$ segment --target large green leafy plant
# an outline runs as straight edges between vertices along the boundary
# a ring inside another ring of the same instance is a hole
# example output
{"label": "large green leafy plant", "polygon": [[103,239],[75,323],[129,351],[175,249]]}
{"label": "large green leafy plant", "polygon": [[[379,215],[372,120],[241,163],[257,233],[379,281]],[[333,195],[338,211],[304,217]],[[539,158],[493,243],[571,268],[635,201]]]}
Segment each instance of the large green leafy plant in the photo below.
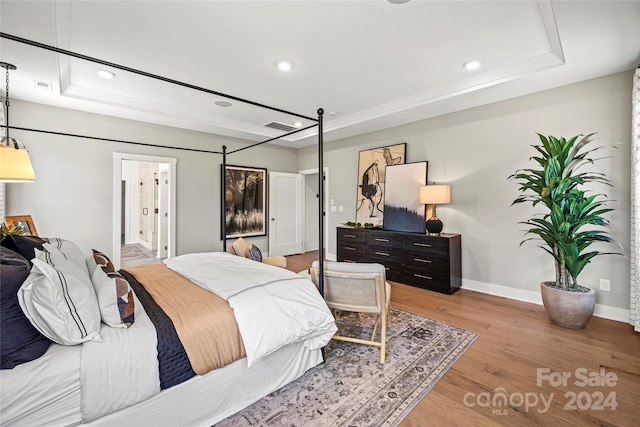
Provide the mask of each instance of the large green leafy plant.
{"label": "large green leafy plant", "polygon": [[566,290],[576,290],[585,289],[578,285],[578,276],[589,262],[596,256],[615,253],[588,249],[596,242],[613,242],[605,229],[609,226],[609,222],[603,215],[613,210],[605,205],[609,201],[604,194],[587,195],[583,184],[594,182],[611,186],[611,182],[602,173],[580,170],[594,163],[593,153],[608,146],[616,147],[611,144],[594,146],[593,133],[585,136],[579,135],[569,139],[538,135],[542,144],[532,146],[539,154],[530,158],[537,164],[537,168],[520,169],[508,178],[518,181],[520,194],[512,204],[531,203],[533,207],[541,203],[546,207],[544,211],[521,223],[529,226],[524,235],[532,235],[523,240],[520,245],[531,240],[542,240],[545,244],[542,248],[554,257],[555,262],[556,286]]}

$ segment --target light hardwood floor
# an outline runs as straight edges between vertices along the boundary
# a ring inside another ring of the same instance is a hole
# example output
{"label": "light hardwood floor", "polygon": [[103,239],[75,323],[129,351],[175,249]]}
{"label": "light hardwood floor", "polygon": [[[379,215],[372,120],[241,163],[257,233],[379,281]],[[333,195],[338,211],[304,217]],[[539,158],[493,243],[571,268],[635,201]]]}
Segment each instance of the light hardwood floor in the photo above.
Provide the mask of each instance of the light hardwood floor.
{"label": "light hardwood floor", "polygon": [[[391,302],[393,307],[476,332],[480,335],[475,342],[402,422],[400,427],[454,426],[640,426],[640,335],[628,324],[594,317],[583,330],[569,330],[551,324],[542,306],[460,289],[452,295],[440,294],[390,281],[392,288]],[[298,272],[308,268],[317,257],[317,251],[289,257],[287,269]]]}

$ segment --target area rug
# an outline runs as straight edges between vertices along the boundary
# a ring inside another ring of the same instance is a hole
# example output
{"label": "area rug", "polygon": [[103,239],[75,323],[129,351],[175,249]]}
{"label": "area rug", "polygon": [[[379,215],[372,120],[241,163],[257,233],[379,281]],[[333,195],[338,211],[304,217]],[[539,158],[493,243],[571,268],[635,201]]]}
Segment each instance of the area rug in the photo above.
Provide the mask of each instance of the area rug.
{"label": "area rug", "polygon": [[[478,334],[400,310],[392,308],[391,322],[387,331],[387,359],[385,365],[379,365],[380,355],[378,347],[332,340],[325,348],[325,362],[307,371],[302,377],[241,411],[218,423],[215,427],[262,426],[345,426],[397,426],[434,386],[437,382],[474,342]],[[370,338],[374,316],[352,313],[342,316],[338,322],[340,334]]]}
{"label": "area rug", "polygon": [[140,248],[135,245],[125,245],[121,247],[121,260],[125,260],[142,259],[150,257],[143,252]]}

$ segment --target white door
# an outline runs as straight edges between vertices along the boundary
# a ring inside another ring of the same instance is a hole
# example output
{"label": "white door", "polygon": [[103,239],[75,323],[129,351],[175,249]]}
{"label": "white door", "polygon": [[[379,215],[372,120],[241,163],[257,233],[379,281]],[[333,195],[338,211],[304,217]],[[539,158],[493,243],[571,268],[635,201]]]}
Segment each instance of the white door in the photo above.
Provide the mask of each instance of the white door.
{"label": "white door", "polygon": [[298,174],[275,172],[269,172],[269,256],[288,255],[303,253],[303,224],[302,217],[304,198],[304,183],[302,175]]}

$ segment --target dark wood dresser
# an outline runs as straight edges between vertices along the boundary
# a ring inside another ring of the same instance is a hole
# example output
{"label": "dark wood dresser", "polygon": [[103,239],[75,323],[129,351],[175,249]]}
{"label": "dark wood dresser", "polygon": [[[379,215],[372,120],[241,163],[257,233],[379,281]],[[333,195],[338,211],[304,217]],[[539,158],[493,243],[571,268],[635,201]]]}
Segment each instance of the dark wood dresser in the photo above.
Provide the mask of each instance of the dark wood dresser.
{"label": "dark wood dresser", "polygon": [[379,263],[385,266],[387,279],[422,288],[443,293],[451,294],[461,286],[461,236],[457,234],[451,234],[443,233],[439,236],[432,236],[415,233],[400,232],[377,229],[369,229],[346,227],[337,227],[337,260],[345,262],[360,262]]}

